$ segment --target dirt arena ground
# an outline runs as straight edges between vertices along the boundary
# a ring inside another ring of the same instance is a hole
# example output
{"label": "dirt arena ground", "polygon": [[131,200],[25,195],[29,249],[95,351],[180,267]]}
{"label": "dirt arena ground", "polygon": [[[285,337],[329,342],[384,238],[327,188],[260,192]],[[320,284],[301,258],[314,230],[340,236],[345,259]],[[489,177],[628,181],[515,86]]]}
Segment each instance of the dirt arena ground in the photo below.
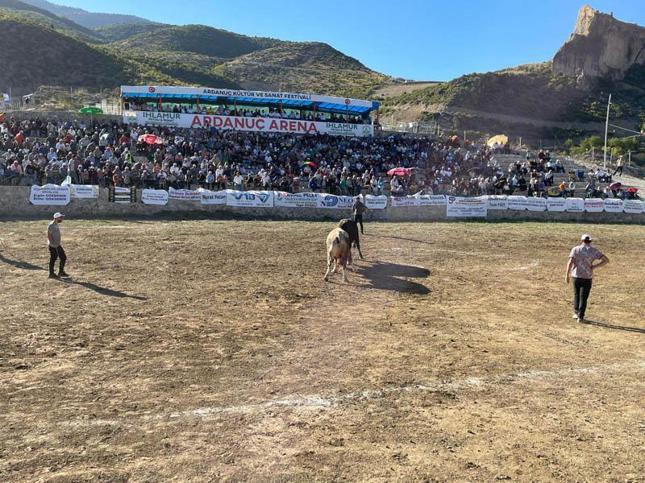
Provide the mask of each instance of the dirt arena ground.
{"label": "dirt arena ground", "polygon": [[[645,370],[645,226],[510,223],[368,224],[363,242],[364,261],[358,261],[346,287],[337,275],[326,285],[322,280],[325,267],[324,238],[334,223],[223,221],[150,222],[67,221],[62,227],[72,281],[47,280],[46,222],[0,223],[0,481],[281,481],[285,480],[460,481],[645,481]],[[563,283],[567,254],[582,232],[591,232],[612,263],[598,271],[588,311],[589,324],[581,325],[571,319],[570,288]]]}

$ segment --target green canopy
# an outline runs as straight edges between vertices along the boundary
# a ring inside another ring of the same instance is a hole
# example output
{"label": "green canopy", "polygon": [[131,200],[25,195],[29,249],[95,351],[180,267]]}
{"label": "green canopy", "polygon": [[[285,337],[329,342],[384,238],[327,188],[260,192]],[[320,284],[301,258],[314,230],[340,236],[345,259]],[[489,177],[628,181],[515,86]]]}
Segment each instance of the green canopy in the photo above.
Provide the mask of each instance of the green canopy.
{"label": "green canopy", "polygon": [[78,111],[82,114],[92,114],[90,115],[99,114],[103,114],[103,112],[101,108],[89,106],[86,106],[82,108]]}

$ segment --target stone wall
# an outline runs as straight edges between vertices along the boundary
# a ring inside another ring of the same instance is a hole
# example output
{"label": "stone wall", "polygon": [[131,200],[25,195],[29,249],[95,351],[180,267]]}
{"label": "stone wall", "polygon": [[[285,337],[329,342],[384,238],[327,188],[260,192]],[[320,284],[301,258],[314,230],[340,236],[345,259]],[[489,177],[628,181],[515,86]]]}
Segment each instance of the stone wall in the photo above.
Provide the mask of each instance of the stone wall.
{"label": "stone wall", "polygon": [[[350,216],[349,210],[285,208],[239,208],[220,205],[203,205],[197,202],[170,200],[166,206],[145,205],[140,203],[122,205],[108,202],[108,189],[101,189],[97,200],[72,200],[70,204],[63,207],[47,206],[34,206],[29,201],[30,187],[18,187],[0,186],[0,220],[16,220],[49,219],[55,211],[63,211],[69,218],[86,219],[166,219],[221,218],[297,220],[336,220]],[[607,213],[570,213],[536,212],[505,210],[490,210],[487,221],[528,221],[598,223],[618,223],[645,224],[645,214]],[[367,221],[460,221],[460,219],[446,218],[446,208],[442,206],[432,207],[401,207],[393,208],[389,206],[384,210],[370,210],[366,216]]]}

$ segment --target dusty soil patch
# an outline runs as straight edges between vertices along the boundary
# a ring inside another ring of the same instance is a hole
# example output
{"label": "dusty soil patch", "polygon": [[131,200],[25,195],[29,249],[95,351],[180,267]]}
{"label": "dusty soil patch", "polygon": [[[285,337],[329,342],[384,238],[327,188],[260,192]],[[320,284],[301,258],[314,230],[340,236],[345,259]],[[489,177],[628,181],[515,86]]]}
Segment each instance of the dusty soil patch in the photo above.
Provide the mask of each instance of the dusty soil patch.
{"label": "dusty soil patch", "polygon": [[[642,477],[645,314],[643,300],[645,227],[560,224],[369,224],[362,243],[367,260],[357,262],[348,284],[322,282],[325,267],[324,238],[332,223],[208,221],[174,222],[67,222],[62,226],[72,281],[46,280],[45,223],[0,223],[5,248],[0,244],[0,481],[138,481],[399,479],[410,480],[638,480]],[[594,324],[578,325],[570,318],[569,289],[562,282],[567,253],[582,231],[591,231],[611,260],[595,282],[588,314]]]}

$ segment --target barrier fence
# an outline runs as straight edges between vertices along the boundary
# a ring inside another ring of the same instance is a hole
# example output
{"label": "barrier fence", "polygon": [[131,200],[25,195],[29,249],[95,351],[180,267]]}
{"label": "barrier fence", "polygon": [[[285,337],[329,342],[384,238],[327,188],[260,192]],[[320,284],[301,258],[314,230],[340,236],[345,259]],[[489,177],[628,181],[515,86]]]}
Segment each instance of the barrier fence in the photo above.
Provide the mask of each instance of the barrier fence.
{"label": "barrier fence", "polygon": [[[601,213],[599,212],[639,214],[645,213],[645,203],[640,200],[624,200],[616,198],[600,199],[567,198],[555,197],[543,198],[519,196],[493,196],[465,197],[438,195],[418,195],[399,197],[364,195],[363,200],[369,210],[383,210],[389,206],[393,209],[411,207],[446,206],[446,217],[463,218],[486,218],[489,211],[505,210],[539,212]],[[224,205],[233,207],[264,208],[286,208],[348,210],[352,208],[355,198],[351,196],[344,196],[321,193],[291,193],[276,191],[238,191],[234,190],[212,191],[204,189],[191,190],[170,188],[169,190],[142,189],[139,197],[136,188],[110,188],[108,200],[115,203],[126,204],[141,203],[147,205],[163,206],[175,200],[192,202],[204,205]],[[31,204],[42,206],[66,206],[74,200],[84,200],[99,199],[99,187],[84,185],[51,185],[32,186],[29,200]]]}

